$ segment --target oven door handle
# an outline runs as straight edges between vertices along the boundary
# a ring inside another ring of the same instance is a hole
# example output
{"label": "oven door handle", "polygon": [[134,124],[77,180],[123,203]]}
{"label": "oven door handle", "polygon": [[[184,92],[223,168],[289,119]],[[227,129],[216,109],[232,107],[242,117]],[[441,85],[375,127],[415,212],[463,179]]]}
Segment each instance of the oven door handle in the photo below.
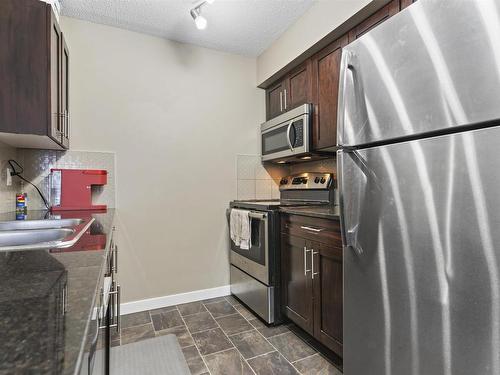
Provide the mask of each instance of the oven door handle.
{"label": "oven door handle", "polygon": [[[289,124],[288,125],[286,134],[288,146],[293,153],[294,149],[294,148],[290,140],[290,137],[291,129],[293,125],[294,120],[291,120]],[[295,145],[295,140],[294,143]]]}
{"label": "oven door handle", "polygon": [[251,212],[249,212],[249,217],[261,220],[267,220],[267,215],[263,213]]}

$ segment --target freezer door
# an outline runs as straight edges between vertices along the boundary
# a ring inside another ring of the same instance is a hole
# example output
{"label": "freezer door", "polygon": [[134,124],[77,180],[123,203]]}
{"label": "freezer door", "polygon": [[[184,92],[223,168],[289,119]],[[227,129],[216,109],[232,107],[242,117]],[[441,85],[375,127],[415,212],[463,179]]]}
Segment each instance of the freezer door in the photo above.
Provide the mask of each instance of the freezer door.
{"label": "freezer door", "polygon": [[420,0],[343,49],[341,69],[338,121],[339,126],[338,145],[353,146],[422,134],[470,124],[479,124],[500,118],[500,20],[500,0]]}
{"label": "freezer door", "polygon": [[349,375],[369,374],[374,375],[471,375],[500,375],[500,126],[449,135],[349,152],[338,152],[344,245],[344,374]]}

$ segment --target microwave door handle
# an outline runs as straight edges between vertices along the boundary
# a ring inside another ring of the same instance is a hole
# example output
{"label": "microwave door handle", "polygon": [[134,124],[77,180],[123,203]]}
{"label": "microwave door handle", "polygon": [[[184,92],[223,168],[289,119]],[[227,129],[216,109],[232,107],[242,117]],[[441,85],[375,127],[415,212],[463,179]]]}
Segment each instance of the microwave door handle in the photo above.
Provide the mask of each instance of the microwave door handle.
{"label": "microwave door handle", "polygon": [[289,123],[286,134],[287,140],[288,145],[291,151],[293,152],[294,150],[293,146],[290,140],[290,137],[291,129],[293,125],[293,120]]}

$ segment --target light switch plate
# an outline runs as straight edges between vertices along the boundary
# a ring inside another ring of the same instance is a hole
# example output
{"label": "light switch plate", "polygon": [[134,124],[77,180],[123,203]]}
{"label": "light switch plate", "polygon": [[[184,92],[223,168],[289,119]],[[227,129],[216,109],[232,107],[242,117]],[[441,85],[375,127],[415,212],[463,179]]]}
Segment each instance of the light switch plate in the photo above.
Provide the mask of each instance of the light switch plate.
{"label": "light switch plate", "polygon": [[11,172],[9,168],[6,168],[6,184],[7,186],[11,186],[12,184],[12,179]]}

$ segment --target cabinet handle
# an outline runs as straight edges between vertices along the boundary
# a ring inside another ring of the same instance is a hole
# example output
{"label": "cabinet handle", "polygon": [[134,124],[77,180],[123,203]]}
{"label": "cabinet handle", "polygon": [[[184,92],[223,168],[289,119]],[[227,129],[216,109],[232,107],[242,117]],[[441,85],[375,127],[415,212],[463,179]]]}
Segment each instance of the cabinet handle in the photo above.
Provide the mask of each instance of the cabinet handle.
{"label": "cabinet handle", "polygon": [[118,247],[115,243],[114,250],[114,260],[113,264],[114,268],[113,270],[115,274],[118,272]]}
{"label": "cabinet handle", "polygon": [[121,286],[119,285],[117,285],[117,328],[117,333],[120,333],[121,329],[121,306],[120,308],[121,302]]}
{"label": "cabinet handle", "polygon": [[318,254],[319,254],[319,252],[315,252],[314,249],[311,253],[311,277],[314,281],[314,277],[320,274],[318,273],[320,272],[315,272],[314,269],[314,256]]}
{"label": "cabinet handle", "polygon": [[67,117],[66,120],[66,138],[70,139],[69,138],[70,122],[70,115],[69,111],[67,111],[66,116]]}
{"label": "cabinet handle", "polygon": [[101,286],[100,291],[99,306],[97,307],[96,312],[96,319],[98,323],[98,328],[100,329],[104,329],[108,327],[105,325],[101,325],[103,318],[102,320],[101,314],[101,310],[104,303],[104,296],[103,289]]}
{"label": "cabinet handle", "polygon": [[118,284],[113,283],[116,285],[116,286],[112,292],[110,292],[110,295],[113,295],[115,300],[116,300],[116,316],[117,317],[113,316],[113,324],[110,325],[110,328],[116,328],[116,331],[119,333],[121,329],[121,314],[120,310],[121,300],[121,286]]}
{"label": "cabinet handle", "polygon": [[301,226],[301,229],[314,232],[314,233],[318,233],[323,231],[324,229],[317,228],[313,228],[308,226]]}
{"label": "cabinet handle", "polygon": [[59,136],[63,136],[64,132],[64,114],[59,112],[56,113],[58,114],[56,114],[59,120],[57,121],[61,122],[57,125],[58,127],[56,130],[56,135]]}
{"label": "cabinet handle", "polygon": [[305,246],[304,247],[303,249],[304,253],[304,276],[307,276],[307,272],[311,272],[310,268],[308,271],[307,266],[307,253],[312,251]]}
{"label": "cabinet handle", "polygon": [[287,107],[287,91],[285,88],[284,93],[284,108],[286,111]]}
{"label": "cabinet handle", "polygon": [[280,112],[284,111],[283,110],[283,94],[281,90],[280,92]]}

